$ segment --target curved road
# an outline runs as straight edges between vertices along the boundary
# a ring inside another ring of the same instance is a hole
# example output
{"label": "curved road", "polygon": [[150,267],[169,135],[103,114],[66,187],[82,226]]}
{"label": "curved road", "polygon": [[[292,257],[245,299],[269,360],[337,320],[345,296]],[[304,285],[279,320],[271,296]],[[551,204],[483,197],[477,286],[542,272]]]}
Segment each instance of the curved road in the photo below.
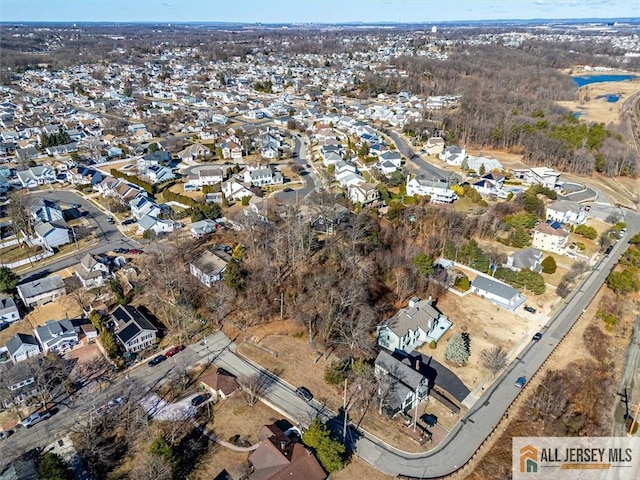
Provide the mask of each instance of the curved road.
{"label": "curved road", "polygon": [[398,149],[404,156],[423,170],[439,180],[448,180],[453,174],[445,170],[439,168],[426,161],[419,155],[417,155],[407,141],[399,134],[390,130],[383,129],[384,133],[393,139]]}
{"label": "curved road", "polygon": [[313,191],[316,189],[316,182],[314,178],[314,174],[311,169],[306,167],[307,163],[307,154],[306,150],[307,146],[307,140],[302,137],[298,134],[291,134],[294,141],[294,149],[295,155],[292,160],[300,165],[302,170],[300,175],[305,183],[305,187],[287,192],[281,191],[273,196],[285,203],[294,204],[299,200],[303,199]]}

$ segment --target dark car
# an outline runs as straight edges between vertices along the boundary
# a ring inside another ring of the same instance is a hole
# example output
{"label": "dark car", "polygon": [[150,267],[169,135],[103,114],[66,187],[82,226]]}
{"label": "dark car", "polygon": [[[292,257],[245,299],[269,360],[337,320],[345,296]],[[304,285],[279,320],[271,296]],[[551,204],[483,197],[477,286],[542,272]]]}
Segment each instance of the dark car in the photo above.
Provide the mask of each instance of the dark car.
{"label": "dark car", "polygon": [[158,355],[148,362],[148,364],[151,368],[152,367],[166,360],[167,357],[164,355]]}
{"label": "dark car", "polygon": [[283,192],[291,192],[294,190],[288,187],[284,189],[283,188]]}
{"label": "dark car", "polygon": [[542,334],[541,332],[537,332],[532,338],[533,341],[538,341],[542,338]]}
{"label": "dark car", "polygon": [[527,381],[526,377],[524,376],[522,376],[518,378],[515,383],[515,386],[519,388],[523,388]]}
{"label": "dark car", "polygon": [[423,414],[420,418],[427,426],[432,427],[436,425],[438,420],[437,416],[433,414]]}
{"label": "dark car", "polygon": [[111,224],[115,224],[115,220],[111,217],[107,217],[107,223]]}
{"label": "dark car", "polygon": [[13,430],[7,430],[0,432],[0,441],[3,440],[4,440],[10,436],[14,433]]}
{"label": "dark car", "polygon": [[305,400],[305,401],[310,402],[313,398],[313,396],[311,392],[305,387],[301,386],[301,387],[296,388],[296,394]]}
{"label": "dark car", "polygon": [[167,357],[171,357],[182,351],[185,347],[182,345],[177,345],[168,350],[164,355]]}
{"label": "dark car", "polygon": [[77,203],[73,203],[72,205],[71,203],[71,207],[74,209],[80,209],[81,207],[81,205]]}
{"label": "dark car", "polygon": [[126,254],[130,251],[129,250],[128,248],[114,248],[113,251],[114,253],[121,254]]}
{"label": "dark car", "polygon": [[202,404],[206,401],[211,397],[211,393],[204,393],[206,394],[201,394],[195,397],[191,400],[191,405],[195,407],[196,407]]}
{"label": "dark car", "polygon": [[608,255],[612,252],[613,248],[613,245],[609,245],[611,246],[608,246],[604,253],[606,254],[604,255]]}
{"label": "dark car", "polygon": [[533,314],[534,313],[535,313],[538,311],[534,308],[529,306],[525,306],[524,309],[526,311]]}
{"label": "dark car", "polygon": [[131,218],[124,220],[122,223],[123,226],[134,224],[136,222],[135,219]]}

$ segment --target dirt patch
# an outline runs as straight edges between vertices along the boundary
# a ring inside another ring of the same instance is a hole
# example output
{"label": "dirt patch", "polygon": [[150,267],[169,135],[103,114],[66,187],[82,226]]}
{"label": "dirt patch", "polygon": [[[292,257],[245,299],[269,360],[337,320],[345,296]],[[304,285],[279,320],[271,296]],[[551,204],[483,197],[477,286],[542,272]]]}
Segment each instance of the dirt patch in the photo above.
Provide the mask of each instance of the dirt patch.
{"label": "dirt patch", "polygon": [[387,475],[372,467],[363,461],[359,460],[358,458],[354,458],[344,469],[336,473],[331,476],[332,480],[361,480],[365,479],[370,480],[390,480],[397,477]]}
{"label": "dirt patch", "polygon": [[85,382],[89,381],[100,376],[108,371],[111,363],[106,359],[99,348],[96,344],[84,345],[86,346],[77,347],[65,354],[65,358],[77,360],[72,373],[76,379],[81,379]]}
{"label": "dirt patch", "polygon": [[35,307],[25,318],[32,326],[33,328],[44,325],[45,322],[49,320],[60,320],[66,318],[74,318],[83,314],[82,310],[74,299],[67,295],[54,302],[44,305]]}

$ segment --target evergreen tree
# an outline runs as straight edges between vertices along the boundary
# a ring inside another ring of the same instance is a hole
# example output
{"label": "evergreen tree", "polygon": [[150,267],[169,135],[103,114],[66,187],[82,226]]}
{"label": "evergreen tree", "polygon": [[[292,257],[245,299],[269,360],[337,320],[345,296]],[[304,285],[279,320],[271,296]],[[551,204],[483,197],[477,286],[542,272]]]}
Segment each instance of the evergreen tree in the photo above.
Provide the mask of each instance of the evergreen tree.
{"label": "evergreen tree", "polygon": [[468,362],[470,356],[470,352],[467,343],[460,334],[456,333],[451,338],[447,344],[444,355],[446,360],[450,361],[460,366],[462,366]]}
{"label": "evergreen tree", "polygon": [[14,293],[19,282],[20,277],[16,274],[10,269],[4,266],[0,268],[0,292],[5,294],[9,294]]}
{"label": "evergreen tree", "polygon": [[555,260],[552,256],[548,255],[541,263],[543,273],[552,274],[557,270],[557,265]]}
{"label": "evergreen tree", "polygon": [[51,452],[47,452],[40,461],[38,467],[38,478],[41,480],[74,480],[74,474],[60,456]]}
{"label": "evergreen tree", "polygon": [[339,441],[333,438],[327,426],[325,425],[316,417],[312,421],[310,426],[302,436],[302,440],[305,445],[313,449],[320,463],[327,472],[332,473],[341,469],[344,465],[344,460],[345,446]]}
{"label": "evergreen tree", "polygon": [[417,269],[420,275],[426,276],[432,273],[434,269],[434,263],[432,258],[424,253],[421,252],[414,258],[412,263]]}

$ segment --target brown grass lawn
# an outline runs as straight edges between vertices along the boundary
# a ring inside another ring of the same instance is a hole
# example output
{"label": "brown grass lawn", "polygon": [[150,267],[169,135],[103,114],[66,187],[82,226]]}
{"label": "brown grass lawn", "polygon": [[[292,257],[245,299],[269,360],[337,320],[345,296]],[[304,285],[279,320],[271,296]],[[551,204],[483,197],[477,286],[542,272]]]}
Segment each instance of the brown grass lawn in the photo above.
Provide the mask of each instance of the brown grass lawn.
{"label": "brown grass lawn", "polygon": [[62,297],[56,301],[42,306],[36,306],[25,318],[32,326],[32,328],[43,325],[48,320],[60,320],[66,318],[74,318],[82,314],[82,309],[78,306],[77,302],[67,295]]}
{"label": "brown grass lawn", "polygon": [[[235,395],[215,405],[213,409],[213,420],[207,425],[207,429],[213,432],[221,439],[227,441],[235,435],[240,435],[240,440],[246,440],[252,445],[257,443],[257,434],[263,425],[271,424],[283,417],[260,402],[253,406],[249,406],[239,394]],[[199,461],[193,473],[193,478],[200,480],[209,480],[217,475],[223,469],[232,470],[237,466],[247,461],[249,453],[233,451],[218,445],[212,445],[209,450]]]}
{"label": "brown grass lawn", "polygon": [[12,323],[9,327],[1,331],[0,332],[0,345],[4,346],[9,339],[13,336],[18,333],[29,334],[33,335],[33,328],[28,320],[23,319]]}
{"label": "brown grass lawn", "polygon": [[332,475],[330,479],[334,480],[390,480],[396,477],[386,475],[357,458],[353,458],[347,466],[342,470]]}

